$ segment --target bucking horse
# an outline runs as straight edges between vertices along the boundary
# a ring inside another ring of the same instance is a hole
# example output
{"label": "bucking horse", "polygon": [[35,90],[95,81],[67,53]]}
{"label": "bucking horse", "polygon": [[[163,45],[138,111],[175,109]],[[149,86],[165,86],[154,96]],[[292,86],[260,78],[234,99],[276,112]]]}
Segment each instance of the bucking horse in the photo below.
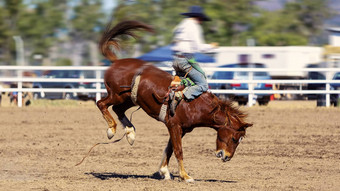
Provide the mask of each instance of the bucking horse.
{"label": "bucking horse", "polygon": [[111,66],[106,70],[104,77],[104,83],[107,90],[107,96],[98,101],[97,105],[108,125],[107,135],[110,140],[116,133],[117,123],[110,113],[107,107],[112,106],[112,110],[116,113],[118,119],[124,127],[128,142],[132,145],[135,139],[135,128],[125,114],[128,109],[134,106],[139,106],[151,117],[164,123],[168,129],[170,137],[167,145],[164,151],[159,170],[160,175],[166,179],[172,179],[168,167],[169,162],[173,151],[178,163],[179,175],[181,179],[187,182],[194,182],[193,178],[189,176],[184,167],[183,161],[182,138],[185,134],[190,132],[197,127],[209,127],[217,130],[216,147],[216,156],[220,158],[225,162],[232,158],[237,147],[246,133],[246,129],[253,125],[245,122],[246,114],[237,108],[229,101],[220,99],[210,92],[205,92],[191,102],[183,100],[178,104],[174,113],[170,115],[169,102],[166,98],[169,93],[169,87],[174,78],[172,75],[144,61],[132,58],[118,59],[116,53],[111,49],[120,50],[120,37],[125,36],[137,37],[135,30],[153,31],[153,27],[137,21],[123,21],[113,27],[108,25],[100,40],[99,47],[103,55],[112,62]]}

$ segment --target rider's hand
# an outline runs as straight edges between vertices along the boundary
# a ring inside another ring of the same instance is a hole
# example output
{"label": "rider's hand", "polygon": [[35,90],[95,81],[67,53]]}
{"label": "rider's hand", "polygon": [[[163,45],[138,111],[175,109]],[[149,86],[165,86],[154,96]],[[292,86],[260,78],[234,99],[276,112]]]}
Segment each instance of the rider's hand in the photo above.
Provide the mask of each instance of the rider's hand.
{"label": "rider's hand", "polygon": [[214,48],[218,48],[219,44],[220,43],[214,42],[210,43],[210,45]]}

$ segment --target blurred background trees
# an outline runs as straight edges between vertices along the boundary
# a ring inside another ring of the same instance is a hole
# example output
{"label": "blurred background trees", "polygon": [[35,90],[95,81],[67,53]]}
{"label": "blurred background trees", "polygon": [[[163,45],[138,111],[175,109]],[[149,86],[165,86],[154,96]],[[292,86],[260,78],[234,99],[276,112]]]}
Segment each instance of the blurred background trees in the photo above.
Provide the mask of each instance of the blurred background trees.
{"label": "blurred background trees", "polygon": [[333,16],[335,12],[329,7],[330,0],[291,0],[284,3],[280,9],[274,10],[263,9],[259,4],[267,0],[185,0],[116,0],[116,5],[113,10],[106,10],[104,0],[0,0],[0,64],[15,64],[15,46],[12,36],[17,35],[21,36],[25,44],[25,54],[26,62],[37,65],[66,63],[74,65],[96,65],[101,58],[98,54],[97,43],[101,33],[110,19],[114,25],[123,20],[138,20],[154,26],[156,34],[149,34],[143,33],[137,43],[131,43],[122,56],[136,56],[151,49],[171,43],[173,28],[184,18],[179,14],[187,11],[190,5],[202,5],[207,13],[213,20],[203,24],[207,42],[217,42],[222,46],[237,46],[256,45],[260,46],[313,45],[321,45],[325,43],[319,35],[324,31],[325,21]]}

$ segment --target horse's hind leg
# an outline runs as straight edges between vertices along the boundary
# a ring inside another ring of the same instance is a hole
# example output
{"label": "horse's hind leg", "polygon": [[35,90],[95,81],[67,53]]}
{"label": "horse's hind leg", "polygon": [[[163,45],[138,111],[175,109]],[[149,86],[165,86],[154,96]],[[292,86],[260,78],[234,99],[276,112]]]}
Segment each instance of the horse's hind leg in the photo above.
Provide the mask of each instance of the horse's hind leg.
{"label": "horse's hind leg", "polygon": [[112,108],[113,110],[117,115],[119,120],[122,124],[124,127],[126,133],[126,137],[130,145],[131,145],[134,143],[135,137],[135,128],[128,118],[126,117],[125,112],[125,111],[135,105],[131,102],[128,101],[123,104],[118,105],[114,105]]}
{"label": "horse's hind leg", "polygon": [[109,97],[105,97],[107,98],[102,99],[97,102],[97,107],[99,108],[103,115],[103,117],[107,123],[109,127],[108,126],[107,135],[110,140],[113,136],[114,136],[116,132],[116,128],[117,124],[108,110],[108,107],[112,105],[112,102],[110,98]]}
{"label": "horse's hind leg", "polygon": [[116,128],[117,124],[116,122],[108,110],[108,108],[109,106],[119,104],[123,102],[123,101],[118,95],[108,91],[108,96],[102,99],[97,102],[97,107],[99,108],[103,115],[103,117],[106,121],[107,122],[109,127],[107,131],[107,135],[110,140],[116,133]]}

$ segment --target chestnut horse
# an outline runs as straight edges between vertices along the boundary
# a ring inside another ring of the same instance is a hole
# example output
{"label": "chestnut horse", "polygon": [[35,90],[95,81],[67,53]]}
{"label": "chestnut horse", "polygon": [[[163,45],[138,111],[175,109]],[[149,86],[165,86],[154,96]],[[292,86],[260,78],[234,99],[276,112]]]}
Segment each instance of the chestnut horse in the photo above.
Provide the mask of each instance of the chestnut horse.
{"label": "chestnut horse", "polygon": [[[101,39],[99,45],[103,55],[110,60],[112,64],[105,73],[104,82],[108,93],[106,97],[98,101],[97,105],[101,112],[109,127],[107,133],[109,139],[113,137],[116,131],[117,124],[107,108],[111,105],[113,110],[117,115],[119,120],[125,128],[127,139],[132,146],[135,136],[135,128],[125,115],[125,111],[133,106],[138,105],[150,116],[156,119],[164,122],[168,129],[170,136],[169,140],[164,152],[159,169],[159,173],[166,179],[170,179],[170,173],[168,169],[168,164],[173,151],[178,162],[179,173],[180,179],[190,182],[195,181],[187,173],[184,168],[183,161],[182,138],[186,133],[190,132],[196,127],[211,127],[217,131],[216,148],[216,156],[223,159],[221,161],[229,161],[233,156],[236,149],[246,132],[246,128],[253,125],[244,121],[246,115],[233,106],[230,101],[220,100],[212,93],[206,92],[201,95],[197,98],[189,102],[182,100],[177,107],[174,115],[169,115],[169,109],[164,108],[162,96],[166,96],[170,84],[173,78],[170,74],[155,67],[139,59],[118,59],[115,53],[111,51],[112,46],[117,49],[120,49],[117,37],[122,35],[136,37],[132,30],[141,30],[152,31],[152,27],[136,21],[124,21],[111,28],[108,26]],[[161,111],[165,117],[160,119]]]}

